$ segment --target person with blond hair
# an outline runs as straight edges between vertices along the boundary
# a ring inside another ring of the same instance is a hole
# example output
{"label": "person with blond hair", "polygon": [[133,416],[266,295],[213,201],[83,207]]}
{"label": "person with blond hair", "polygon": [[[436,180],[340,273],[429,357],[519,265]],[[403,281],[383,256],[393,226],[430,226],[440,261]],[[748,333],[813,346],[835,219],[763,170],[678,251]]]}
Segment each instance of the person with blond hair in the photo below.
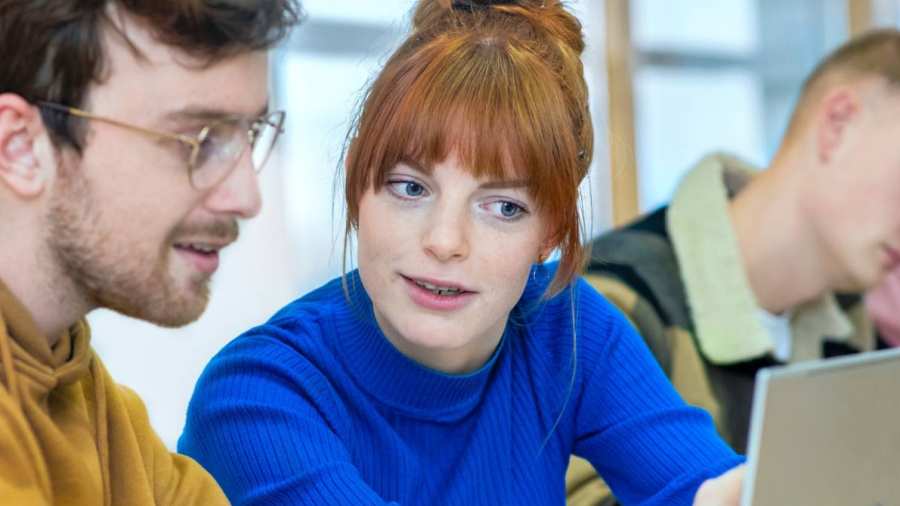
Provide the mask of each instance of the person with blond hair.
{"label": "person with blond hair", "polygon": [[[900,30],[883,28],[852,39],[823,59],[805,82],[784,139],[765,171],[723,152],[707,156],[686,174],[669,204],[594,240],[586,279],[626,313],[686,401],[711,412],[724,439],[740,453],[746,449],[756,372],[764,367],[863,352],[884,347],[867,316],[862,294],[880,284],[900,263],[900,153],[897,147],[900,133]],[[582,474],[581,486],[591,486]]]}
{"label": "person with blond hair", "polygon": [[[577,190],[590,165],[593,135],[580,56],[584,48],[580,23],[559,1],[471,1],[421,0],[414,9],[412,32],[389,59],[367,93],[346,152],[347,233],[357,235],[358,268],[293,302],[268,321],[233,340],[206,368],[193,395],[179,448],[208,468],[236,505],[411,504],[564,504],[566,467],[572,453],[585,457],[604,473],[613,490],[627,505],[691,505],[700,485],[743,461],[719,438],[707,413],[683,404],[643,342],[617,310],[579,278],[583,255]],[[558,251],[559,262],[545,263],[552,251]]]}

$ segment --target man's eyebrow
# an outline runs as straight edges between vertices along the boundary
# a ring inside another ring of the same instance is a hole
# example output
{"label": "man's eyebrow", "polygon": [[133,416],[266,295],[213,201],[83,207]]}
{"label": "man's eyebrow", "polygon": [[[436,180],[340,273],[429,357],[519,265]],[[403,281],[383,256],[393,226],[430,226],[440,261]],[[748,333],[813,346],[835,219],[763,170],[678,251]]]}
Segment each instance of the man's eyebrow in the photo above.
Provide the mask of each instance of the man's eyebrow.
{"label": "man's eyebrow", "polygon": [[[182,121],[186,120],[207,121],[236,120],[246,118],[244,114],[238,112],[201,106],[191,106],[167,113],[162,117],[166,121]],[[256,118],[265,115],[268,111],[270,107],[266,104],[251,117]]]}

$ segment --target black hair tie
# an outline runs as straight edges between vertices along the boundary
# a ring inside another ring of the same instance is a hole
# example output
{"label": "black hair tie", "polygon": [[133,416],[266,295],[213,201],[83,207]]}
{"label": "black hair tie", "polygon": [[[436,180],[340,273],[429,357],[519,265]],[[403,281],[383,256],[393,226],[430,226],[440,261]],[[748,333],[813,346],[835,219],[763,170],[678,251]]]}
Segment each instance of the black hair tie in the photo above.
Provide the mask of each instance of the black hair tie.
{"label": "black hair tie", "polygon": [[516,4],[517,0],[455,0],[452,4],[451,8],[454,10],[459,10],[469,12],[473,12],[477,10],[484,10],[496,5],[509,5]]}

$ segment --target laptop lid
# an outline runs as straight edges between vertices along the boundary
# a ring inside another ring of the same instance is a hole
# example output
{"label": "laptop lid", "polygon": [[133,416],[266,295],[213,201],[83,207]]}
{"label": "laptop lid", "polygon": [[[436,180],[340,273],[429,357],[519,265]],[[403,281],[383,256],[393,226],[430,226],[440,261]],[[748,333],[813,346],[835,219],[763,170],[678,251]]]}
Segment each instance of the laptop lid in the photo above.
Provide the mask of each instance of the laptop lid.
{"label": "laptop lid", "polygon": [[757,376],[748,448],[748,466],[741,506],[879,506],[900,505],[900,348],[787,366],[762,369]]}

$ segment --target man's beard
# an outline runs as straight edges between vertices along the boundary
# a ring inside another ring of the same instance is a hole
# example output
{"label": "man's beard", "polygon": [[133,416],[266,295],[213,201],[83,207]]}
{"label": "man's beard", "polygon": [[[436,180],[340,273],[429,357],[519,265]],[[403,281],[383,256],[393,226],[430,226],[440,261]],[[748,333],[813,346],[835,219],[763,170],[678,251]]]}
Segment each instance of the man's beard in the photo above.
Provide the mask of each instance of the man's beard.
{"label": "man's beard", "polygon": [[[79,297],[90,307],[105,307],[126,315],[168,327],[181,326],[197,320],[206,307],[209,297],[209,277],[199,272],[192,272],[189,279],[178,280],[171,274],[169,263],[173,242],[168,240],[157,246],[129,243],[125,237],[119,236],[108,225],[104,228],[102,205],[93,198],[90,185],[77,169],[60,176],[53,191],[46,221],[48,233],[46,244],[60,275],[70,280]],[[217,229],[236,232],[237,225],[232,221],[228,226],[218,225]],[[182,229],[173,231],[170,238],[182,233]]]}

